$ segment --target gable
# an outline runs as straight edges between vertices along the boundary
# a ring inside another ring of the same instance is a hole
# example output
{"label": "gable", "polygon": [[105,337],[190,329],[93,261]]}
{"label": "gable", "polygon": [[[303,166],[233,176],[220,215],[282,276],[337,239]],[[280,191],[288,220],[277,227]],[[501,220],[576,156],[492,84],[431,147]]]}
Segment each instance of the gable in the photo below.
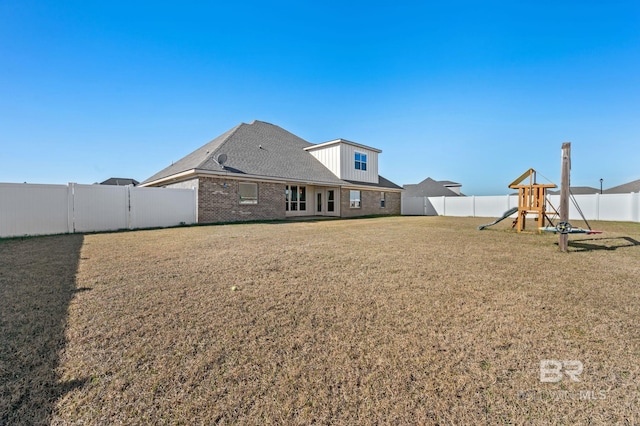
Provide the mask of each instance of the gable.
{"label": "gable", "polygon": [[354,181],[372,184],[379,184],[378,165],[378,154],[383,152],[377,149],[343,139],[338,139],[333,141],[311,146],[305,149],[309,152],[330,170],[339,178],[349,181]]}

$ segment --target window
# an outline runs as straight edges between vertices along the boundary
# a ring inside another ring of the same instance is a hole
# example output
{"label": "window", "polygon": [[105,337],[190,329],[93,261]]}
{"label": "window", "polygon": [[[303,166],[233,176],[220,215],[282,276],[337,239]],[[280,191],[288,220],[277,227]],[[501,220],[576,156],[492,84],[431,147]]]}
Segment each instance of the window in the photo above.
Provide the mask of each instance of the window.
{"label": "window", "polygon": [[367,169],[367,155],[362,153],[356,152],[355,155],[355,169],[358,170],[366,171]]}
{"label": "window", "polygon": [[286,186],[285,191],[285,207],[286,211],[289,211],[290,205],[290,193],[289,186]]}
{"label": "window", "polygon": [[327,190],[327,211],[330,212],[334,212],[335,206],[335,191],[333,190]]}
{"label": "window", "polygon": [[285,188],[285,197],[286,205],[285,207],[286,211],[306,211],[306,186],[288,185]]}
{"label": "window", "polygon": [[238,193],[239,195],[239,204],[258,204],[258,183],[239,183]]}
{"label": "window", "polygon": [[361,208],[361,191],[357,190],[350,190],[350,208]]}
{"label": "window", "polygon": [[385,192],[381,192],[380,195],[381,195],[380,206],[381,208],[385,208],[386,200]]}

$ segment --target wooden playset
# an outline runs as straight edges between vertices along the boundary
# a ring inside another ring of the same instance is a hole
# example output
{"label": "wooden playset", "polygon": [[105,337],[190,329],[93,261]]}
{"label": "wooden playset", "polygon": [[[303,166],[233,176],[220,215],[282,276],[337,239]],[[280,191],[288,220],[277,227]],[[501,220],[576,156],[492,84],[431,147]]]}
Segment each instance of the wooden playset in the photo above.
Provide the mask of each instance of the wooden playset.
{"label": "wooden playset", "polygon": [[[598,234],[603,232],[592,230],[575,198],[570,190],[570,143],[568,142],[562,145],[562,180],[560,196],[560,208],[556,209],[547,198],[547,190],[558,187],[552,183],[543,184],[537,183],[536,177],[537,173],[532,167],[510,184],[509,188],[518,190],[518,206],[508,210],[499,218],[491,223],[479,226],[477,229],[481,230],[493,225],[517,213],[511,228],[516,228],[519,233],[525,231],[527,215],[532,216],[538,222],[537,233],[547,232],[560,233],[559,249],[567,252],[568,234]],[[589,229],[575,228],[568,221],[570,200],[572,201],[577,211]],[[559,222],[554,224],[553,219],[559,216]]]}

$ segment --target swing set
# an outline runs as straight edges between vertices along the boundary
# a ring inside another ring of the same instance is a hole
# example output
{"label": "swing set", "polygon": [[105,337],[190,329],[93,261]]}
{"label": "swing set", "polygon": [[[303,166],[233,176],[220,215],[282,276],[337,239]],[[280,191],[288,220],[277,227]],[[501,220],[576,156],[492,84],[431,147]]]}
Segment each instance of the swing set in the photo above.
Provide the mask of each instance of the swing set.
{"label": "swing set", "polygon": [[550,232],[564,234],[599,234],[603,231],[593,230],[586,218],[575,197],[568,188],[569,198],[586,225],[587,229],[573,227],[568,220],[568,211],[564,218],[559,209],[555,208],[548,198],[547,191],[558,186],[552,183],[537,183],[537,172],[532,167],[510,183],[509,188],[518,190],[518,206],[504,212],[503,216],[491,223],[479,226],[477,229],[481,230],[493,225],[517,213],[517,217],[513,220],[511,228],[516,229],[518,233],[525,232],[527,220],[527,216],[534,216],[534,220],[538,222],[537,233]]}
{"label": "swing set", "polygon": [[548,223],[553,226],[553,222],[547,213],[547,203],[557,214],[557,210],[552,206],[547,197],[547,190],[558,186],[552,183],[546,184],[540,184],[536,182],[537,173],[532,167],[510,184],[509,188],[518,190],[518,200],[517,215],[512,224],[512,229],[516,228],[519,233],[525,231],[527,215],[533,215],[540,225],[539,230],[540,234],[541,228],[545,228],[545,224]]}
{"label": "swing set", "polygon": [[[517,213],[517,215],[512,224],[512,229],[516,228],[518,233],[525,231],[527,215],[532,215],[538,223],[538,233],[546,232],[559,233],[559,240],[558,244],[561,251],[568,252],[568,234],[599,234],[603,232],[592,229],[570,188],[570,172],[571,164],[570,160],[571,142],[565,142],[562,146],[562,181],[560,195],[560,208],[556,209],[551,203],[547,195],[547,190],[558,186],[552,183],[540,184],[536,181],[537,173],[532,167],[510,184],[509,188],[518,190],[518,206],[508,210],[499,218],[491,223],[479,226],[477,229],[481,230],[493,225]],[[586,225],[587,229],[573,227],[569,221],[569,199],[573,203],[577,211]]]}

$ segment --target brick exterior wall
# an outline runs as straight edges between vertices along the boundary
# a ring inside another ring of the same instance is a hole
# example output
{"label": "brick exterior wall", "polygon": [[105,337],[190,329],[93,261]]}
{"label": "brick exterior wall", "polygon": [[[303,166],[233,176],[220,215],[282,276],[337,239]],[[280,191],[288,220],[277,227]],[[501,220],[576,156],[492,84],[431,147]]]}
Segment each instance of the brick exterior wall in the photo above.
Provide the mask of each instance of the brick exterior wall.
{"label": "brick exterior wall", "polygon": [[385,191],[385,207],[381,208],[380,204],[381,198],[381,190],[370,191],[366,190],[361,190],[361,208],[350,208],[350,189],[341,189],[341,217],[353,217],[373,215],[400,215],[401,211],[401,192],[389,192]]}
{"label": "brick exterior wall", "polygon": [[198,180],[199,179],[195,178],[193,179],[192,179],[175,183],[168,184],[167,183],[166,188],[172,188],[187,189],[198,188]]}
{"label": "brick exterior wall", "polygon": [[200,177],[198,188],[198,223],[236,222],[245,221],[285,219],[285,184],[258,182],[258,204],[240,204],[238,192],[239,180],[208,177]]}
{"label": "brick exterior wall", "polygon": [[386,192],[386,206],[385,210],[389,211],[385,214],[392,215],[401,215],[401,192]]}
{"label": "brick exterior wall", "polygon": [[[286,218],[284,193],[286,184],[258,182],[258,204],[240,204],[238,192],[241,180],[210,177],[203,176],[185,181],[167,185],[167,187],[186,188],[196,187],[198,191],[198,223],[218,223],[260,220],[280,220]],[[385,208],[380,208],[380,190],[361,190],[361,208],[350,208],[350,189],[340,189],[340,216],[346,218],[373,215],[401,215],[401,192],[385,192]],[[313,211],[309,210],[308,214],[312,215]]]}

